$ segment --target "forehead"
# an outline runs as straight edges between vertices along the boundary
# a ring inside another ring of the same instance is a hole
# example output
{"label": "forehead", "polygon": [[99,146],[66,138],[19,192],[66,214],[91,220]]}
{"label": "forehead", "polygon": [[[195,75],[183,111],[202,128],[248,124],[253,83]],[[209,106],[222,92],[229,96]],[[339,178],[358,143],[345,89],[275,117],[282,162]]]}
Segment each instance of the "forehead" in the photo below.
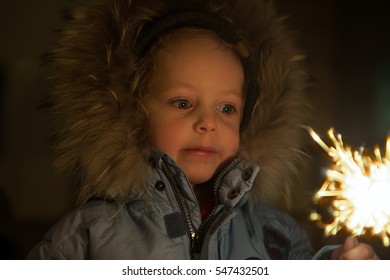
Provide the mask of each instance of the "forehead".
{"label": "forehead", "polygon": [[154,81],[158,81],[163,85],[167,85],[172,82],[186,82],[201,86],[201,85],[224,88],[237,91],[242,95],[242,88],[244,84],[243,69],[240,59],[233,49],[212,32],[180,32],[173,34],[169,38],[157,51],[155,66],[156,64]]}
{"label": "forehead", "polygon": [[158,52],[162,50],[171,50],[176,47],[179,46],[185,42],[191,42],[195,44],[200,41],[206,41],[204,40],[212,41],[220,48],[230,50],[238,58],[240,58],[238,54],[232,46],[217,35],[214,31],[205,29],[189,27],[185,27],[173,30],[161,36],[157,43],[156,42],[155,48]]}
{"label": "forehead", "polygon": [[154,60],[155,70],[163,64],[170,64],[170,66],[174,66],[171,62],[175,59],[177,62],[175,66],[182,64],[189,60],[190,67],[196,64],[209,64],[216,60],[215,58],[223,56],[218,63],[228,65],[230,60],[230,67],[240,68],[240,72],[242,69],[242,64],[239,56],[235,49],[222,39],[213,31],[204,29],[186,28],[181,28],[169,32],[162,37],[156,45],[154,51]]}

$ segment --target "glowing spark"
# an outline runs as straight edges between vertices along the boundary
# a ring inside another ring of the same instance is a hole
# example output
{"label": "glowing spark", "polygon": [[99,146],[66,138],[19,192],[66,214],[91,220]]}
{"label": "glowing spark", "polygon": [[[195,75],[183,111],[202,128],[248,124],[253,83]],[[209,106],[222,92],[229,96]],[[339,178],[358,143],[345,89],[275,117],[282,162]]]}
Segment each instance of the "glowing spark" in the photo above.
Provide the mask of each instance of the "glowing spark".
{"label": "glowing spark", "polygon": [[357,235],[368,233],[380,236],[385,247],[390,246],[390,137],[387,138],[385,156],[382,157],[379,147],[375,147],[373,159],[367,155],[363,154],[364,148],[354,151],[349,147],[344,145],[340,133],[336,137],[332,128],[328,131],[328,135],[334,146],[328,146],[311,128],[309,131],[310,135],[329,156],[333,163],[326,173],[326,178],[320,189],[314,197],[314,203],[319,204],[324,201],[331,201],[330,209],[334,220],[330,223],[324,223],[321,215],[314,211],[309,217],[325,229],[325,235],[334,235],[343,228],[347,228],[352,234]]}

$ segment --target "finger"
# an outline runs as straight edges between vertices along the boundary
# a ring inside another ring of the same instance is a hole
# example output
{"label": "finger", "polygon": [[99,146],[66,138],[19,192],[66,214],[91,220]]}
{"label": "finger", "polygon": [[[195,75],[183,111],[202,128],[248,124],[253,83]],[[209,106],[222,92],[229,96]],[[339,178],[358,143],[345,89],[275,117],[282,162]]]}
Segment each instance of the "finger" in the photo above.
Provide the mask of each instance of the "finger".
{"label": "finger", "polygon": [[359,242],[356,237],[352,236],[350,236],[346,238],[344,242],[343,248],[345,252],[349,251],[359,246]]}
{"label": "finger", "polygon": [[379,258],[376,254],[374,250],[370,245],[363,243],[358,243],[360,244],[356,247],[341,254],[340,259],[349,260],[378,260]]}

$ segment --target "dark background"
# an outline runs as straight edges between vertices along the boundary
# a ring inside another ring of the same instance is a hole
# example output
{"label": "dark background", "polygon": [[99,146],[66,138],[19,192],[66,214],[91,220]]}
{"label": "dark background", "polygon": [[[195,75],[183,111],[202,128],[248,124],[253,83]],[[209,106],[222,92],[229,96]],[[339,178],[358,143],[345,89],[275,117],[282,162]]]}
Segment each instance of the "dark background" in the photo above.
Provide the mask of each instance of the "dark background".
{"label": "dark background", "polygon": [[[52,167],[53,156],[48,143],[49,127],[44,114],[37,110],[37,104],[48,91],[50,87],[45,70],[41,67],[42,55],[57,36],[54,30],[61,27],[61,9],[73,6],[82,1],[39,0],[35,1],[20,0],[16,1],[2,1],[0,8],[0,213],[0,259],[24,259],[31,248],[54,223],[74,206],[75,189],[65,175],[56,174]],[[299,44],[308,56],[309,67],[314,83],[310,97],[315,110],[312,125],[322,136],[332,126],[343,135],[345,142],[355,147],[363,144],[371,150],[376,143],[383,147],[390,128],[390,30],[390,21],[386,1],[343,1],[335,0],[321,1],[299,0],[294,1],[278,0],[278,9],[289,16],[288,20],[295,28]],[[309,196],[298,193],[294,198],[294,215],[309,234],[316,250],[328,243],[339,243],[347,235],[343,231],[335,237],[325,238],[321,229],[308,219],[311,206]],[[307,149],[313,158],[309,169],[303,180],[307,188],[314,193],[324,181],[322,170],[330,164],[324,153],[313,145]],[[383,247],[379,238],[359,238],[371,244],[382,258],[390,260],[390,248]]]}

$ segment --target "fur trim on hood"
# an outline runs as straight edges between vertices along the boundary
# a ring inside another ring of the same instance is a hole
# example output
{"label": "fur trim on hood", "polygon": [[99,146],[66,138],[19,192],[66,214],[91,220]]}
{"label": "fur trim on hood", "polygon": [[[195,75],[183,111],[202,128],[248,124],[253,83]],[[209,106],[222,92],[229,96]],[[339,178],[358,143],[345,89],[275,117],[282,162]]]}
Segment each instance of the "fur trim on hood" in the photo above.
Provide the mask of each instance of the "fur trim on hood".
{"label": "fur trim on hood", "polygon": [[297,173],[299,163],[302,156],[303,138],[307,107],[303,99],[307,77],[302,66],[302,55],[295,47],[284,19],[276,15],[271,2],[266,0],[186,0],[94,0],[85,6],[72,11],[70,20],[64,29],[64,33],[53,53],[56,87],[49,97],[51,114],[55,127],[55,135],[58,141],[56,148],[60,154],[57,164],[62,168],[68,168],[81,175],[82,189],[80,198],[83,203],[92,196],[101,196],[124,200],[141,194],[148,175],[147,149],[141,146],[142,138],[140,134],[139,105],[133,96],[138,83],[133,79],[136,63],[134,57],[136,37],[146,22],[176,10],[192,9],[217,15],[239,27],[257,67],[260,92],[248,127],[242,133],[239,155],[260,165],[260,173],[251,192],[252,199],[275,203],[288,196],[293,174]]}

